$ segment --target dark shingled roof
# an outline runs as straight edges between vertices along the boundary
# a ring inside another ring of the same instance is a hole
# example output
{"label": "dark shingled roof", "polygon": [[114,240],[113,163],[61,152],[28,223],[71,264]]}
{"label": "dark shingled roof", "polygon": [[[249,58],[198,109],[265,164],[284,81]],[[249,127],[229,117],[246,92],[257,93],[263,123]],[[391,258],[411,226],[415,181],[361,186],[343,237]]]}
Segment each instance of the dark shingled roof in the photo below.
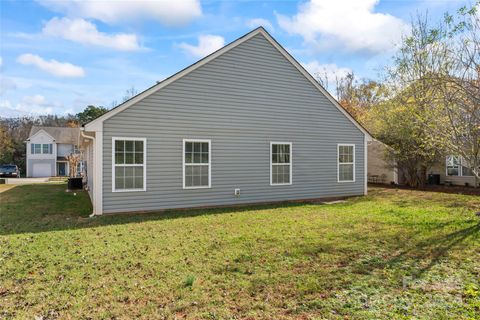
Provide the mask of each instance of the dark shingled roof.
{"label": "dark shingled roof", "polygon": [[32,126],[29,137],[29,139],[40,130],[43,130],[54,138],[56,143],[61,143],[78,145],[80,136],[80,128],[58,127],[50,127],[36,126]]}

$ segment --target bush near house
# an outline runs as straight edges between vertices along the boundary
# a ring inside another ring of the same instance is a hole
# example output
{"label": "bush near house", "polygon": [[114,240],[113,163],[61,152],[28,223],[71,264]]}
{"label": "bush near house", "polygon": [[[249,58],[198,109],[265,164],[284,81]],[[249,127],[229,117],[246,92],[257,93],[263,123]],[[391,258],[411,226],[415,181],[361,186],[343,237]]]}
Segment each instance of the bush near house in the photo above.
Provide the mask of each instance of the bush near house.
{"label": "bush near house", "polygon": [[277,205],[105,216],[92,219],[88,218],[91,209],[86,193],[65,193],[66,184],[17,186],[1,185],[0,254],[0,318],[161,318],[218,319],[222,318],[297,319],[321,318],[338,319],[393,319],[412,318],[435,319],[476,319],[480,313],[479,281],[480,277],[480,224],[474,212],[480,211],[479,197],[393,189],[373,189],[367,197],[352,198],[343,203],[330,205],[293,203]]}

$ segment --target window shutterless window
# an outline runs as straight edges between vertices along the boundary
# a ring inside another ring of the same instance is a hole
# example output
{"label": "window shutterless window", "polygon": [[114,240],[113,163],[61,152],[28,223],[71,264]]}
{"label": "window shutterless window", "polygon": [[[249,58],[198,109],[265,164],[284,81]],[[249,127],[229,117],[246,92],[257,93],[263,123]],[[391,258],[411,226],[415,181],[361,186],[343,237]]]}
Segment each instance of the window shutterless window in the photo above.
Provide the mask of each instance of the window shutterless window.
{"label": "window shutterless window", "polygon": [[270,185],[288,185],[292,184],[292,143],[288,142],[271,142],[270,147]]}
{"label": "window shutterless window", "polygon": [[140,191],[146,191],[146,138],[118,138],[114,137],[112,140],[112,191],[115,192]]}
{"label": "window shutterless window", "polygon": [[210,188],[211,184],[211,140],[187,139],[183,139],[183,189],[206,188]]}
{"label": "window shutterless window", "polygon": [[338,144],[337,149],[337,182],[355,182],[355,144]]}
{"label": "window shutterless window", "polygon": [[53,148],[52,144],[31,144],[31,154],[52,154],[53,152]]}
{"label": "window shutterless window", "polygon": [[446,157],[446,175],[449,176],[474,176],[473,171],[468,167],[466,161],[462,158],[464,157],[450,155]]}
{"label": "window shutterless window", "polygon": [[43,144],[42,147],[42,153],[45,154],[52,154],[52,144]]}

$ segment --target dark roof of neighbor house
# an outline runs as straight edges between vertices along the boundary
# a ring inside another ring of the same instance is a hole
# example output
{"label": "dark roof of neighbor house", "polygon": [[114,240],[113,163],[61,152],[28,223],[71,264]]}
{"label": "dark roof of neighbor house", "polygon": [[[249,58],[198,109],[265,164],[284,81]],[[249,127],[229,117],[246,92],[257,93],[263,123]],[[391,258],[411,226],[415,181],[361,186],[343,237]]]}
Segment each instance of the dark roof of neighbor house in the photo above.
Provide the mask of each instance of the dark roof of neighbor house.
{"label": "dark roof of neighbor house", "polygon": [[36,126],[32,126],[28,140],[39,131],[43,130],[48,134],[54,138],[56,143],[61,143],[78,145],[79,141],[80,133],[80,128],[60,127],[52,127]]}

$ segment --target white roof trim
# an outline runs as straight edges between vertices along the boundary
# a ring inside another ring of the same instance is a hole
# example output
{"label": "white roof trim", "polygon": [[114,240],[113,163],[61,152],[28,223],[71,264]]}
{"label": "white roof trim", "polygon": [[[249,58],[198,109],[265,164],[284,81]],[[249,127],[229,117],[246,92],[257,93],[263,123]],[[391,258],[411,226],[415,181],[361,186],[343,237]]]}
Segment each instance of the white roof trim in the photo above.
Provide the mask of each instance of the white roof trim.
{"label": "white roof trim", "polygon": [[55,138],[52,136],[47,132],[43,129],[39,129],[36,133],[29,137],[28,137],[26,141],[31,141],[29,140],[36,136],[40,133],[44,133],[45,134],[49,137],[54,141],[55,141]]}
{"label": "white roof trim", "polygon": [[288,52],[274,39],[270,35],[263,27],[259,27],[211,54],[186,68],[126,101],[110,111],[99,117],[84,125],[86,131],[103,131],[103,122],[113,116],[119,113],[152,94],[209,62],[215,59],[230,50],[257,35],[261,34],[294,66],[321,92],[332,102],[334,106],[338,109],[363,133],[370,139],[372,138],[370,134],[327,92]]}

